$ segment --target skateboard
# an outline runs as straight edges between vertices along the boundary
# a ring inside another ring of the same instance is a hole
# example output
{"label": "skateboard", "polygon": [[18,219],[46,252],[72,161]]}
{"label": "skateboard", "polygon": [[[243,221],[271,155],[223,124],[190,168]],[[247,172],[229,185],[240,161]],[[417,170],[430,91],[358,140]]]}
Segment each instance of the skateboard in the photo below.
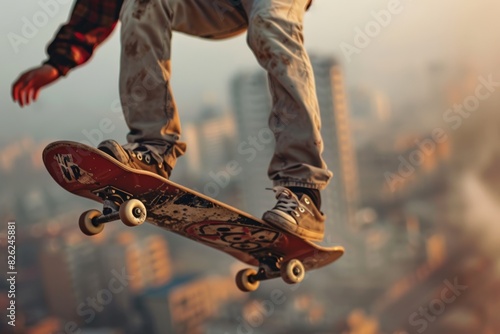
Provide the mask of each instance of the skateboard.
{"label": "skateboard", "polygon": [[102,211],[93,209],[83,212],[79,219],[79,226],[82,232],[90,236],[100,233],[108,222],[120,220],[127,226],[137,226],[146,221],[157,226],[228,254],[241,261],[256,268],[248,268],[239,271],[236,276],[236,283],[239,289],[246,292],[256,290],[262,280],[280,277],[288,284],[300,283],[304,278],[306,271],[317,269],[327,265],[339,259],[344,253],[343,247],[323,247],[271,226],[263,221],[237,209],[150,172],[133,169],[122,164],[98,149],[67,140],[50,143],[43,151],[43,161],[50,175],[61,187],[74,194],[102,203]]}

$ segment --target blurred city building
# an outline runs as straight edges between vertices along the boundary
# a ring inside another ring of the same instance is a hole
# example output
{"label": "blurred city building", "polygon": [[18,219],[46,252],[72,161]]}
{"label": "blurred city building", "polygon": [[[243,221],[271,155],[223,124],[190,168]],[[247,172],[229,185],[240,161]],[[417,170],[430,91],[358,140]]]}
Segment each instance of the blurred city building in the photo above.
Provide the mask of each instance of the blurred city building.
{"label": "blurred city building", "polygon": [[183,138],[188,144],[188,152],[183,158],[179,159],[179,173],[184,173],[188,172],[191,177],[206,178],[210,171],[216,171],[226,165],[228,161],[232,159],[234,155],[233,150],[233,145],[236,134],[236,130],[232,114],[226,113],[221,109],[214,105],[206,105],[200,112],[199,117],[183,126]]}
{"label": "blurred city building", "polygon": [[311,56],[315,77],[316,87],[321,116],[322,127],[321,131],[324,143],[324,159],[334,176],[328,186],[323,192],[324,203],[322,209],[327,216],[329,222],[333,222],[335,229],[333,233],[342,234],[352,231],[355,223],[355,214],[358,204],[358,179],[357,164],[352,137],[351,123],[344,83],[344,77],[340,64],[332,57]]}
{"label": "blurred city building", "polygon": [[236,206],[240,206],[239,194],[236,188],[238,175],[234,173],[235,149],[236,128],[233,115],[212,104],[207,104],[200,112],[200,116],[195,120],[183,125],[183,138],[188,144],[187,154],[179,160],[173,174],[173,180],[213,198]]}
{"label": "blurred city building", "polygon": [[238,179],[242,202],[242,208],[252,214],[260,217],[274,200],[273,194],[265,189],[273,186],[267,176],[267,169],[274,151],[274,138],[269,138],[268,120],[271,107],[271,101],[268,88],[267,77],[264,71],[257,70],[238,73],[233,79],[231,85],[231,94],[238,135],[236,154],[237,160],[241,162],[242,171],[239,175]]}
{"label": "blurred city building", "polygon": [[352,131],[352,136],[355,147],[359,147],[366,144],[379,132],[390,119],[391,115],[391,105],[388,97],[381,92],[375,89],[364,86],[355,86],[348,89],[347,95],[349,108],[350,119],[350,123]]}
{"label": "blurred city building", "polygon": [[82,326],[95,327],[105,325],[113,325],[117,326],[126,324],[130,329],[140,325],[133,316],[132,297],[145,290],[166,284],[172,277],[170,258],[167,243],[162,237],[151,235],[141,236],[129,231],[108,235],[104,233],[91,238],[86,237],[77,230],[61,236],[50,238],[39,250],[39,259],[41,271],[40,277],[45,294],[45,298],[50,314]]}
{"label": "blurred city building", "polygon": [[245,295],[235,286],[233,277],[188,275],[176,278],[168,284],[158,288],[149,290],[138,296],[136,304],[143,316],[144,322],[143,333],[158,334],[168,333],[185,334],[199,334],[204,333],[204,326],[209,319],[217,315],[221,307],[226,303],[239,300]]}

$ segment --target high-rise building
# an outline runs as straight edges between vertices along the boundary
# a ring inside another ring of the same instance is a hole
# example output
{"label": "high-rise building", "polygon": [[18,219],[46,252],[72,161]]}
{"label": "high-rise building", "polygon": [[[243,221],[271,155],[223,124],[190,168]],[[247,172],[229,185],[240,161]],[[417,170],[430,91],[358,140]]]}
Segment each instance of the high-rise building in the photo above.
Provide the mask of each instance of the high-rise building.
{"label": "high-rise building", "polygon": [[50,237],[39,251],[39,258],[41,269],[41,280],[42,280],[47,303],[50,313],[67,321],[73,321],[77,323],[83,323],[83,319],[77,313],[77,307],[80,303],[85,302],[87,297],[96,295],[103,283],[99,274],[100,270],[98,265],[99,261],[98,250],[94,242],[85,242],[82,237],[76,234],[71,234],[58,239]]}
{"label": "high-rise building", "polygon": [[[211,107],[207,106],[195,124],[197,128],[199,148],[199,153],[202,166],[215,170],[221,168],[226,165],[229,160],[233,158],[233,147],[232,145],[236,132],[234,120],[232,114],[224,114]],[[206,168],[202,168],[202,174],[208,174]]]}
{"label": "high-rise building", "polygon": [[353,140],[356,147],[362,146],[371,141],[376,134],[383,130],[382,126],[390,119],[391,107],[388,97],[381,92],[364,86],[357,86],[349,89],[348,94],[350,120]]}
{"label": "high-rise building", "polygon": [[225,113],[220,108],[210,105],[206,105],[196,120],[190,122],[184,126],[183,137],[189,146],[186,156],[180,159],[174,173],[175,180],[182,184],[223,202],[238,206],[238,198],[234,192],[236,177],[231,169],[229,174],[227,165],[233,166],[231,162],[235,159],[235,147],[236,128],[233,114]]}
{"label": "high-rise building", "polygon": [[[334,225],[346,227],[354,223],[354,213],[357,203],[357,171],[351,136],[348,111],[346,105],[346,95],[344,89],[343,77],[340,67],[332,57],[313,57],[312,60],[321,115],[322,127],[322,134],[325,148],[323,156],[330,170],[335,174],[329,186],[323,192],[323,201],[322,210],[328,215],[328,222],[334,222]],[[267,142],[268,119],[271,108],[271,100],[268,90],[266,74],[260,70],[255,72],[239,73],[233,81],[232,93],[240,140],[238,152],[247,154],[248,164],[243,165],[243,171],[240,179],[245,209],[254,214],[259,214],[270,207],[274,200],[270,192],[266,193],[263,189],[272,185],[266,176],[267,167],[274,151],[274,140]]]}
{"label": "high-rise building", "polygon": [[350,117],[347,105],[343,74],[340,66],[333,57],[321,57],[317,56],[311,58],[315,76],[316,88],[321,115],[322,127],[321,131],[324,143],[324,149],[323,158],[334,175],[331,182],[323,192],[324,203],[321,210],[327,215],[329,222],[333,222],[335,227],[335,234],[342,233],[355,223],[355,211],[357,206],[358,188],[358,179],[356,159],[351,136]]}
{"label": "high-rise building", "polygon": [[191,334],[204,333],[204,324],[211,318],[215,317],[224,304],[244,297],[243,293],[236,288],[233,277],[225,277],[217,276],[201,277],[197,275],[187,275],[176,278],[168,284],[145,292],[138,297],[137,305],[144,319],[148,319],[144,324],[143,332],[154,334],[166,333]]}
{"label": "high-rise building", "polygon": [[[169,281],[172,275],[172,269],[169,251],[166,240],[162,237],[157,235],[149,235],[141,238],[137,238],[135,233],[126,231],[118,235],[113,247],[118,256],[123,256],[125,259],[118,263],[124,263],[126,272],[132,277],[130,284],[130,289],[134,292],[139,292],[145,289],[161,286]],[[112,264],[112,258],[108,257],[110,261],[110,267]],[[112,252],[106,251],[108,254]]]}
{"label": "high-rise building", "polygon": [[188,172],[193,176],[204,178],[208,176],[209,171],[216,171],[224,166],[233,156],[233,149],[232,145],[236,132],[233,115],[224,113],[223,111],[214,106],[206,105],[196,120],[189,123],[184,126],[183,135],[188,144],[188,152],[185,157],[179,160],[179,163],[185,163]]}
{"label": "high-rise building", "polygon": [[243,209],[254,215],[259,216],[273,204],[274,198],[273,193],[265,189],[273,186],[267,176],[267,169],[274,151],[274,138],[269,136],[268,121],[271,108],[271,100],[269,94],[266,74],[262,70],[239,73],[233,80],[232,87],[233,106],[236,117],[237,131],[239,136],[239,140],[236,146],[236,160],[240,162],[242,170],[239,176]]}
{"label": "high-rise building", "polygon": [[162,237],[154,235],[139,236],[128,231],[115,234],[110,236],[105,233],[89,238],[76,231],[72,231],[57,238],[50,238],[40,251],[39,258],[42,270],[41,277],[50,313],[65,320],[84,325],[90,322],[97,325],[102,324],[122,325],[126,322],[132,321],[132,317],[127,317],[133,307],[131,303],[134,296],[141,293],[145,290],[166,284],[171,279],[171,266],[167,243]]}

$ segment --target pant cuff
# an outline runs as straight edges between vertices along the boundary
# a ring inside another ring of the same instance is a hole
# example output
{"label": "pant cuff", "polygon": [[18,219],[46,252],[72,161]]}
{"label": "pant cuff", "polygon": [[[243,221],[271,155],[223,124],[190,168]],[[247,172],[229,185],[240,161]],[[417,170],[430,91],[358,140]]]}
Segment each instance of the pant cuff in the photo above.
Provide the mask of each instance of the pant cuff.
{"label": "pant cuff", "polygon": [[327,184],[320,184],[306,181],[294,180],[280,180],[278,181],[273,181],[274,186],[293,187],[300,187],[314,189],[322,190],[322,189],[326,188]]}

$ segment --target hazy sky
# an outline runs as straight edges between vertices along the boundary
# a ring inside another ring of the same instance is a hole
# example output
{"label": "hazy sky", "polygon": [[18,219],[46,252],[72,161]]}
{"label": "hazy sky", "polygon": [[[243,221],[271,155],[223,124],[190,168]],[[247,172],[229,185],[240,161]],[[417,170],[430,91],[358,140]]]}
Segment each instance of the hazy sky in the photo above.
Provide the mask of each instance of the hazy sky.
{"label": "hazy sky", "polygon": [[[500,54],[497,47],[500,24],[497,17],[500,7],[498,0],[400,0],[315,0],[315,5],[307,15],[305,25],[306,48],[315,53],[336,56],[343,64],[348,86],[362,84],[377,88],[390,96],[400,89],[411,93],[413,83],[429,62],[436,61],[451,63],[466,61],[478,66],[478,71],[498,73]],[[41,62],[45,56],[45,47],[60,24],[66,20],[72,4],[67,0],[54,0],[60,8],[46,23],[38,28],[38,32],[15,50],[9,41],[9,33],[21,35],[25,19],[33,23],[33,17],[44,11],[40,3],[53,0],[20,0],[9,3],[9,8],[1,12],[0,47],[2,63],[0,70],[1,131],[0,136],[0,147],[11,140],[28,135],[36,138],[67,139],[83,139],[82,130],[96,128],[102,118],[107,117],[115,121],[117,130],[108,135],[122,141],[125,130],[123,123],[111,109],[118,96],[117,82],[118,74],[119,44],[117,31],[96,53],[92,61],[56,84],[44,90],[38,102],[23,110],[11,102],[10,85],[20,72]],[[214,100],[225,106],[229,105],[228,91],[231,77],[238,71],[258,68],[256,63],[246,44],[244,36],[224,41],[207,41],[178,34],[173,39],[173,88],[181,114],[185,118],[196,114],[204,100]],[[377,25],[373,12],[386,11],[391,8],[396,8],[385,27],[381,27],[369,40],[369,44],[358,49],[359,54],[352,54],[351,62],[344,56],[340,46],[348,44],[355,47],[356,30]]]}

